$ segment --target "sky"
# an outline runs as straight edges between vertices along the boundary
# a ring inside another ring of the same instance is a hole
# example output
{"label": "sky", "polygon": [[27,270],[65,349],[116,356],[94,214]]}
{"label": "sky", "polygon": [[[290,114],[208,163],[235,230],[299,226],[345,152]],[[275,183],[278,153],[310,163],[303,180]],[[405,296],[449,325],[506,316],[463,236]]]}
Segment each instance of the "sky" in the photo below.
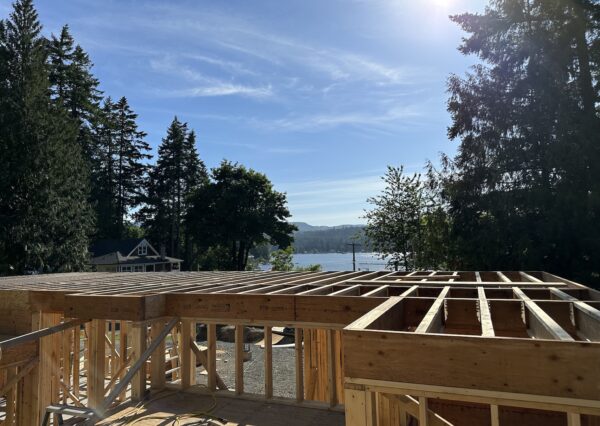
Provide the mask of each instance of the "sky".
{"label": "sky", "polygon": [[[167,2],[148,0],[36,0],[36,4],[45,34],[56,33],[67,23],[76,40],[90,55],[103,93],[114,98],[125,96],[138,116],[139,128],[148,133],[147,140],[156,150],[174,116],[187,123],[198,134],[198,151],[209,168],[226,158],[267,174],[277,190],[287,193],[292,220],[318,225],[363,224],[367,198],[378,194],[383,188],[381,177],[389,165],[403,165],[408,172],[421,171],[426,160],[437,161],[440,152],[454,153],[458,142],[446,139],[450,117],[446,110],[446,80],[451,73],[462,75],[477,61],[474,57],[465,57],[457,51],[463,32],[447,18],[450,14],[483,11],[485,0],[241,0],[219,1],[181,0]],[[8,16],[9,3],[0,3],[0,16]]]}

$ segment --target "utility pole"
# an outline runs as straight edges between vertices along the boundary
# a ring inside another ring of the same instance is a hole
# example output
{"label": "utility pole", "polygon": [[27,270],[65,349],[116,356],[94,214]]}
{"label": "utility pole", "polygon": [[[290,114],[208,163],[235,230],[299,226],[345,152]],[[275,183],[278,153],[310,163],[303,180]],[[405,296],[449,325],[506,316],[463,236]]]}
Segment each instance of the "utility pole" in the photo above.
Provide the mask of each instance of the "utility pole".
{"label": "utility pole", "polygon": [[348,243],[346,244],[352,246],[352,257],[353,271],[356,271],[356,263],[355,252],[355,248],[356,246],[360,246],[361,245],[354,242],[350,243]]}

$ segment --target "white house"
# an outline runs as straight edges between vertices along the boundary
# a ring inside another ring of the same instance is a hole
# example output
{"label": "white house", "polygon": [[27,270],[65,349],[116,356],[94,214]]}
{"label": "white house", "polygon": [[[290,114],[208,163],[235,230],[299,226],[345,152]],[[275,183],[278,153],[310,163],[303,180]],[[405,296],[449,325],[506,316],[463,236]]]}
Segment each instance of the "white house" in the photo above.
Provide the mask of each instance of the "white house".
{"label": "white house", "polygon": [[101,240],[96,242],[90,247],[91,257],[90,262],[94,270],[101,272],[148,272],[179,271],[182,260],[170,257],[160,253],[144,238],[133,238],[121,240]]}

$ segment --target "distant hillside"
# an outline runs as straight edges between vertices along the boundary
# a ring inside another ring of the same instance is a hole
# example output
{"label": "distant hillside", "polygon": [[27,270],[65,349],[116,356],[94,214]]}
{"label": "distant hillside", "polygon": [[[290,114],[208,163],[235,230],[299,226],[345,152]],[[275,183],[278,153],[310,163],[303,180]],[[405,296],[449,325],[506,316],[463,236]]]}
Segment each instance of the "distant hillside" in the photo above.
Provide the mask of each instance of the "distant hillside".
{"label": "distant hillside", "polygon": [[296,253],[314,253],[337,252],[347,252],[352,250],[348,244],[352,242],[358,242],[357,251],[369,251],[364,241],[364,225],[343,225],[330,227],[326,226],[315,226],[302,222],[295,223],[299,230],[294,234],[295,240],[293,245]]}

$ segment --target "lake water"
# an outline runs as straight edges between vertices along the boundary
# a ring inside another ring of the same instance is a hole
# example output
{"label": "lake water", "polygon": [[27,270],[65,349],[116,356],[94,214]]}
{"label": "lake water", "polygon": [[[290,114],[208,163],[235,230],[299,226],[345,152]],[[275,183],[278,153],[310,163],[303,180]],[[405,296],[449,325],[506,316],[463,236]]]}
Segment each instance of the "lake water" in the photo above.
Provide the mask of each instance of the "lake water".
{"label": "lake water", "polygon": [[[293,263],[298,266],[307,266],[313,264],[320,264],[323,271],[352,271],[352,253],[317,253],[313,254],[293,254]],[[356,253],[356,269],[366,271],[376,271],[385,269],[385,260],[381,260],[375,253]]]}

